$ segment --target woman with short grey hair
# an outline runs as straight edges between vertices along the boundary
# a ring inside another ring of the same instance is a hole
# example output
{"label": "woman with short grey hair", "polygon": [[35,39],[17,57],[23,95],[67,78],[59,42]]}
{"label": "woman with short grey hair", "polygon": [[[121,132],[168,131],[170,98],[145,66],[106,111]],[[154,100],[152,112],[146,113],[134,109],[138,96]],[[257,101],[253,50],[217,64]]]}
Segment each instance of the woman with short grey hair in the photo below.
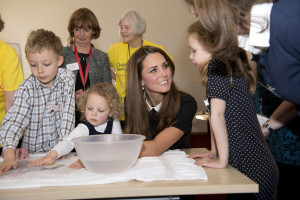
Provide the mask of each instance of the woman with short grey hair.
{"label": "woman with short grey hair", "polygon": [[[120,29],[120,35],[122,39],[122,42],[117,43],[110,46],[107,52],[111,68],[113,72],[112,77],[116,82],[116,88],[119,95],[123,103],[126,95],[126,74],[127,62],[133,53],[135,53],[140,47],[145,46],[154,46],[164,50],[162,46],[148,41],[143,39],[143,35],[146,30],[146,22],[142,15],[135,10],[127,10],[122,13],[119,23]],[[126,118],[122,117],[121,120],[121,124],[123,124],[122,122]]]}

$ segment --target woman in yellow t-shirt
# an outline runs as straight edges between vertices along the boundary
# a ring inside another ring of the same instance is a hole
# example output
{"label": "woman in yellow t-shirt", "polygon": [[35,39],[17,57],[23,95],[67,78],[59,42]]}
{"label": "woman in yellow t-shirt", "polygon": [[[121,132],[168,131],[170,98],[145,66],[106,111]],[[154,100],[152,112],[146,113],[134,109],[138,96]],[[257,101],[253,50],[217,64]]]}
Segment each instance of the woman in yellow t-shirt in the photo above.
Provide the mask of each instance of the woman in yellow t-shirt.
{"label": "woman in yellow t-shirt", "polygon": [[[4,117],[6,112],[10,109],[13,103],[13,96],[15,91],[23,80],[23,75],[21,67],[18,56],[16,52],[12,47],[5,43],[1,41],[0,42],[0,124]],[[1,15],[0,18],[0,32],[2,31],[4,27],[4,23],[1,18]],[[0,156],[1,154],[1,144],[0,146]]]}
{"label": "woman in yellow t-shirt", "polygon": [[[145,40],[143,39],[143,35],[146,30],[146,23],[144,19],[141,14],[134,10],[127,10],[122,14],[119,22],[120,30],[120,35],[122,39],[122,42],[111,45],[107,51],[111,68],[112,68],[112,77],[116,82],[116,88],[119,95],[124,104],[124,99],[126,95],[126,74],[127,62],[132,54],[136,52],[141,46],[154,46],[164,50],[162,46]],[[125,116],[121,120],[121,124],[123,125],[122,121],[125,121]]]}

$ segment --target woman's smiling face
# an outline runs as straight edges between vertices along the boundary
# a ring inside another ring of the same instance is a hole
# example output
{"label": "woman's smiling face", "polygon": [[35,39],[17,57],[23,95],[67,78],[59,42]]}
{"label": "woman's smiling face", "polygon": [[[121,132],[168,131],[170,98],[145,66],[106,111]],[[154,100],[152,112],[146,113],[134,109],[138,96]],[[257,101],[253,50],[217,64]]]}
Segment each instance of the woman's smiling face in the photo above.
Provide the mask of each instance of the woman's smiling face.
{"label": "woman's smiling face", "polygon": [[168,63],[167,62],[163,55],[159,53],[150,53],[144,60],[142,64],[143,64],[143,69],[141,75],[142,75],[142,79],[141,83],[144,87],[147,93],[150,98],[162,97],[165,93],[170,91],[171,86],[172,82],[172,73]]}
{"label": "woman's smiling face", "polygon": [[124,43],[129,43],[135,39],[136,37],[134,33],[134,30],[133,30],[131,25],[127,19],[128,18],[124,18],[120,25],[120,34]]}

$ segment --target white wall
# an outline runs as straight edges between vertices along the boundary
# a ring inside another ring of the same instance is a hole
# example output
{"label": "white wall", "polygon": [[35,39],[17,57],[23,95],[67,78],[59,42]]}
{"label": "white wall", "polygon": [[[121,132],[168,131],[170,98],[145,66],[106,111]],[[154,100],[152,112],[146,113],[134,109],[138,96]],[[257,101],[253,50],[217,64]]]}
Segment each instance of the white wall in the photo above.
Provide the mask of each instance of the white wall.
{"label": "white wall", "polygon": [[[69,17],[73,11],[81,7],[86,7],[92,10],[98,18],[102,31],[99,39],[91,41],[95,46],[101,50],[106,51],[110,45],[120,41],[118,24],[121,13],[128,9],[135,9],[143,15],[147,22],[147,30],[144,36],[145,39],[155,43],[160,44],[172,55],[176,66],[175,81],[178,87],[194,96],[198,104],[198,111],[205,110],[202,99],[205,99],[205,88],[196,82],[199,78],[198,70],[194,66],[188,58],[189,54],[189,50],[186,39],[186,31],[188,26],[197,19],[194,16],[188,13],[187,7],[183,0],[48,0],[0,0],[0,14],[5,23],[5,28],[0,34],[0,40],[9,43],[16,43],[20,44],[24,76],[27,78],[31,73],[24,54],[24,49],[27,37],[30,31],[40,28],[48,29],[56,33],[62,40],[64,45],[68,37],[67,25]],[[206,122],[194,120],[193,125],[193,132],[207,132]]]}

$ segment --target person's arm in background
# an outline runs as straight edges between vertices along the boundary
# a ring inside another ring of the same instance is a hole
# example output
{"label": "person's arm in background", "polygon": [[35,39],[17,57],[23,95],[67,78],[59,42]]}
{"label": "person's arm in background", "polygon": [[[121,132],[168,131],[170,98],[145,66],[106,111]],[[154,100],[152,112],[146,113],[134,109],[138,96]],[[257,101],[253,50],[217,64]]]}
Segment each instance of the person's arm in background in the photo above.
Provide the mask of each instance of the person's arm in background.
{"label": "person's arm in background", "polygon": [[[21,66],[17,52],[10,46],[6,44],[5,45],[6,47],[4,52],[3,59],[1,63],[2,76],[3,84],[2,86],[4,91],[5,107],[5,114],[8,112],[13,105],[13,98],[14,94],[18,87],[22,82],[24,80]],[[18,149],[17,147],[16,152],[16,158],[19,159],[23,159],[28,158],[28,150],[22,148]],[[22,138],[19,143],[21,144],[22,142]]]}
{"label": "person's arm in background", "polygon": [[13,96],[15,91],[6,91],[4,92],[5,98],[5,112],[6,114],[11,107],[12,107],[13,103]]}
{"label": "person's arm in background", "polygon": [[103,63],[102,67],[102,71],[103,75],[102,74],[103,82],[107,82],[112,83],[112,74],[110,64],[110,62],[107,54],[104,55],[102,59],[103,59],[102,62]]}
{"label": "person's arm in background", "polygon": [[[296,105],[288,101],[284,100],[279,106],[272,114],[267,122],[266,122],[270,128],[271,127],[274,130],[276,130],[282,127],[286,124],[294,119],[298,116]],[[270,133],[270,132],[263,124],[262,129],[263,134],[266,138]]]}
{"label": "person's arm in background", "polygon": [[3,83],[2,87],[3,87],[5,98],[5,112],[6,114],[13,104],[13,96],[15,91],[22,82],[24,80],[20,62],[19,63],[19,58],[17,52],[10,46],[6,44],[5,45],[5,52],[3,56],[3,60],[1,62],[1,70]]}
{"label": "person's arm in background", "polygon": [[108,58],[110,70],[111,78],[113,83],[115,83],[116,79],[116,69],[113,62],[114,60],[114,55],[113,50],[114,50],[113,46],[110,46],[108,50],[106,51]]}
{"label": "person's arm in background", "polygon": [[[298,116],[298,113],[296,105],[288,101],[284,100],[279,106],[272,114],[269,118],[269,120],[264,124],[266,124],[274,130],[276,130],[282,127],[286,124],[294,119]],[[257,65],[258,64],[254,61],[250,61],[250,66],[252,70],[255,74],[256,78],[258,78]],[[267,127],[263,125],[262,128],[262,130],[264,137],[268,137],[271,131],[266,128]]]}

